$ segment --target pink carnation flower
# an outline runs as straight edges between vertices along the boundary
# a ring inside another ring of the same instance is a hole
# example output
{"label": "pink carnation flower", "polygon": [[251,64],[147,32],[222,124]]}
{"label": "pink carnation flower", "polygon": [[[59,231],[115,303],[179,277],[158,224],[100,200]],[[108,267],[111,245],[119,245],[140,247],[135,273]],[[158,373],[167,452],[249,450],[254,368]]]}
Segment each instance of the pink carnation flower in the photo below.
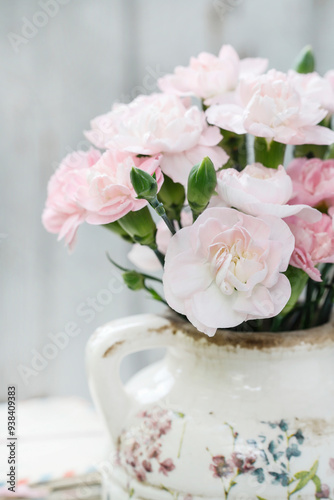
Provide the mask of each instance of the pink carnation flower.
{"label": "pink carnation flower", "polygon": [[107,224],[116,221],[131,211],[136,211],[141,209],[147,205],[147,201],[142,199],[137,199],[137,195],[132,185],[130,177],[130,173],[133,166],[141,169],[153,176],[155,172],[159,190],[163,182],[163,177],[159,167],[160,161],[160,156],[149,158],[138,158],[128,154],[115,151],[106,151],[90,172],[88,178],[88,189],[84,196],[82,202],[87,211],[85,221],[91,224]]}
{"label": "pink carnation flower", "polygon": [[315,266],[320,263],[334,263],[334,232],[331,217],[323,213],[320,222],[313,224],[309,224],[295,217],[288,218],[286,221],[290,228],[295,238],[295,247],[291,259],[290,264],[305,271],[314,281],[321,281],[321,276],[320,272]]}
{"label": "pink carnation flower", "polygon": [[80,151],[69,155],[65,158],[58,169],[49,181],[48,190],[48,196],[42,218],[45,228],[52,233],[59,233],[58,239],[64,238],[69,247],[73,248],[78,227],[85,221],[91,224],[105,224],[116,221],[131,211],[140,210],[148,203],[144,200],[138,200],[130,179],[130,172],[133,165],[151,174],[155,173],[159,188],[164,180],[159,167],[159,157],[149,158],[138,158],[131,155],[112,151],[108,151],[102,155],[99,151],[92,149],[87,152]]}
{"label": "pink carnation flower", "polygon": [[334,142],[334,132],[317,124],[327,115],[327,110],[323,108],[320,101],[310,99],[305,91],[301,87],[300,83],[292,73],[287,74],[271,69],[267,74],[256,77],[249,77],[241,81],[237,90],[236,104],[222,104],[211,106],[206,112],[209,123],[216,125],[224,129],[240,134],[249,133],[258,137],[262,137],[282,143],[295,145],[308,143],[315,144],[330,144]]}
{"label": "pink carnation flower", "polygon": [[196,328],[210,336],[214,335],[217,328],[228,328],[236,326],[247,320],[273,317],[279,313],[286,304],[291,294],[290,282],[282,273],[287,269],[294,246],[294,238],[287,224],[277,217],[269,216],[258,218],[240,213],[236,210],[228,208],[210,208],[201,214],[193,225],[182,229],[172,237],[167,250],[163,282],[166,299],[171,308],[186,316]]}
{"label": "pink carnation flower", "polygon": [[174,74],[170,74],[163,77],[158,80],[158,86],[164,92],[181,96],[192,95],[204,99],[206,104],[210,103],[212,98],[222,95],[235,90],[240,79],[252,74],[255,75],[263,73],[266,69],[268,60],[259,58],[249,58],[241,60],[233,47],[229,45],[224,45],[220,51],[218,57],[212,54],[204,52],[200,53],[197,58],[192,57],[188,67],[179,66],[175,68]]}
{"label": "pink carnation flower", "polygon": [[163,172],[169,176],[176,182],[187,183],[189,173],[193,165],[200,162],[205,156],[209,156],[217,169],[227,162],[228,156],[217,144],[222,140],[218,127],[209,127],[206,121],[204,113],[195,106],[190,106],[183,100],[174,95],[156,94],[148,96],[139,96],[129,104],[115,104],[110,113],[96,118],[91,122],[92,130],[86,133],[87,138],[98,147],[118,150],[136,155],[146,155],[151,156],[162,153],[161,167]]}
{"label": "pink carnation flower", "polygon": [[307,99],[320,104],[320,106],[328,112],[333,113],[334,111],[334,82],[332,82],[330,77],[322,77],[316,72],[301,74],[293,70],[291,70],[287,73],[294,83],[299,92]]}
{"label": "pink carnation flower", "polygon": [[289,205],[287,204],[292,195],[293,188],[291,179],[282,165],[277,169],[268,168],[259,163],[255,163],[247,166],[240,172],[233,168],[221,170],[217,176],[217,191],[220,198],[212,200],[216,207],[220,201],[226,206],[233,207],[247,214],[257,216],[266,214],[276,216],[282,218],[297,214],[310,222],[316,222],[321,216],[319,212],[306,205]]}
{"label": "pink carnation flower", "polygon": [[293,197],[290,203],[305,203],[311,206],[323,205],[327,207],[334,207],[334,160],[323,160],[316,158],[311,159],[303,158],[297,158],[292,161],[288,167],[287,170],[293,182]]}
{"label": "pink carnation flower", "polygon": [[67,245],[72,248],[74,244],[77,228],[85,221],[86,210],[81,203],[81,190],[87,188],[87,178],[91,169],[100,158],[102,154],[93,148],[86,152],[78,151],[67,155],[51,178],[48,184],[48,195],[45,208],[42,217],[43,224],[47,231],[54,233],[58,233],[58,240],[64,238]]}

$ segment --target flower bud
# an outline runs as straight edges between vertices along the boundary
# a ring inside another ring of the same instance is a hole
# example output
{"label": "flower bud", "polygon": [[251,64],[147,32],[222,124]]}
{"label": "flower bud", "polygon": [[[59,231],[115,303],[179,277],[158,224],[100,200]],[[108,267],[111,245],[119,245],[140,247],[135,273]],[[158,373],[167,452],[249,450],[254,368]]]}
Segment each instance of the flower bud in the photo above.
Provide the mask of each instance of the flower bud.
{"label": "flower bud", "polygon": [[194,166],[191,170],[188,179],[188,192],[187,194],[189,205],[196,219],[196,217],[205,209],[214,193],[217,182],[216,172],[213,164],[209,157],[205,157],[200,164]]}
{"label": "flower bud", "polygon": [[130,173],[131,182],[137,195],[138,199],[144,199],[150,201],[156,198],[158,190],[158,185],[155,178],[148,173],[140,169],[133,167]]}
{"label": "flower bud", "polygon": [[122,274],[122,275],[124,282],[128,288],[134,291],[140,290],[145,288],[144,276],[136,271],[134,270],[130,270],[123,273]]}
{"label": "flower bud", "polygon": [[304,47],[297,57],[294,66],[295,71],[299,73],[305,74],[313,72],[315,69],[315,60],[311,45],[307,45],[309,46]]}
{"label": "flower bud", "polygon": [[181,211],[183,207],[185,199],[185,190],[182,184],[176,183],[168,176],[164,175],[164,182],[160,190],[158,195],[158,199],[163,205],[166,211],[168,218],[172,220],[179,220],[180,218]]}
{"label": "flower bud", "polygon": [[147,206],[142,209],[134,212],[130,212],[118,220],[119,224],[134,241],[139,243],[143,245],[146,245],[153,249],[157,248],[156,247],[155,238],[156,231],[156,227],[149,210]]}

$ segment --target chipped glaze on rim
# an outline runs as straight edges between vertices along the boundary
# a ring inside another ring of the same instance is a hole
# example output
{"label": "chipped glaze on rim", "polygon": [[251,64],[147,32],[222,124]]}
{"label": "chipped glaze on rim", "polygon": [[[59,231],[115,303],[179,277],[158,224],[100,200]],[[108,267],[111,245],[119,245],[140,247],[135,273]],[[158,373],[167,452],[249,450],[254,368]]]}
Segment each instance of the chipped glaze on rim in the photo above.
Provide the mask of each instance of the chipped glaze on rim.
{"label": "chipped glaze on rim", "polygon": [[304,330],[298,330],[286,332],[237,332],[229,330],[218,329],[214,336],[210,337],[200,332],[192,325],[177,315],[169,311],[162,316],[170,321],[170,325],[163,326],[161,330],[172,328],[172,333],[181,332],[195,341],[203,344],[221,346],[225,346],[253,350],[268,350],[278,348],[291,348],[303,345],[307,345],[316,348],[323,347],[334,346],[334,319],[330,322],[320,326]]}

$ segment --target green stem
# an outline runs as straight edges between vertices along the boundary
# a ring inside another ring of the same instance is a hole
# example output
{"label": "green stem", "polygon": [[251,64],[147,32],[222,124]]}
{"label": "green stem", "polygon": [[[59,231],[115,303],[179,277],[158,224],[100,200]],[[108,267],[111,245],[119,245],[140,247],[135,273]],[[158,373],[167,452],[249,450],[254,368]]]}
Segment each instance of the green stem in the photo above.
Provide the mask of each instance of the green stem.
{"label": "green stem", "polygon": [[146,279],[147,279],[161,283],[162,283],[162,280],[160,278],[156,277],[143,273],[141,273],[142,276]]}
{"label": "green stem", "polygon": [[[117,263],[112,259],[108,253],[106,253],[107,258],[115,267],[124,272],[127,272],[132,271],[124,267]],[[144,273],[137,272],[143,277],[143,278],[159,282],[160,283],[162,283],[162,281],[160,278]],[[161,253],[160,255],[163,257]]]}
{"label": "green stem", "polygon": [[239,135],[232,132],[228,131],[222,129],[221,132],[223,136],[219,146],[223,148],[230,157],[226,165],[223,166],[223,169],[232,167],[241,170],[247,165],[247,135],[245,134]]}
{"label": "green stem", "polygon": [[305,298],[304,311],[302,317],[301,329],[305,329],[310,328],[312,325],[313,315],[313,311],[314,305],[312,301],[314,289],[314,284],[313,280],[309,279],[307,285],[306,300]]}
{"label": "green stem", "polygon": [[255,161],[261,163],[268,168],[272,168],[277,169],[279,165],[284,165],[284,160],[286,148],[286,145],[272,140],[273,141],[268,142],[266,138],[256,137],[254,141],[254,145]]}
{"label": "green stem", "polygon": [[163,298],[156,290],[151,287],[148,287],[145,283],[144,285],[144,289],[148,292],[149,292],[153,299],[163,303],[167,306],[168,306],[168,304]]}
{"label": "green stem", "polygon": [[319,312],[316,326],[319,326],[329,321],[331,312],[333,307],[334,295],[334,290],[332,285],[331,287],[327,288],[326,289],[327,293],[323,304]]}
{"label": "green stem", "polygon": [[106,253],[107,259],[108,259],[110,263],[111,263],[118,269],[124,272],[127,272],[128,270],[128,269],[120,265],[113,260],[107,252]]}
{"label": "green stem", "polygon": [[157,249],[157,248],[153,250],[159,261],[162,266],[163,267],[164,267],[165,259],[164,255]]}
{"label": "green stem", "polygon": [[159,202],[157,198],[156,198],[148,202],[156,212],[163,220],[168,228],[172,234],[173,236],[176,232],[174,226],[172,222],[167,216],[165,209],[162,203]]}
{"label": "green stem", "polygon": [[187,422],[185,422],[183,426],[183,428],[181,436],[179,448],[177,456],[177,458],[180,458],[181,452],[182,447],[185,433],[185,429],[186,429]]}
{"label": "green stem", "polygon": [[191,211],[192,213],[193,221],[194,223],[202,212],[203,214],[203,211],[200,211],[198,212],[192,209]]}
{"label": "green stem", "polygon": [[238,470],[234,477],[231,480],[229,484],[229,486],[227,490],[227,494],[226,498],[228,498],[231,488],[235,485],[235,481],[240,474],[240,471]]}

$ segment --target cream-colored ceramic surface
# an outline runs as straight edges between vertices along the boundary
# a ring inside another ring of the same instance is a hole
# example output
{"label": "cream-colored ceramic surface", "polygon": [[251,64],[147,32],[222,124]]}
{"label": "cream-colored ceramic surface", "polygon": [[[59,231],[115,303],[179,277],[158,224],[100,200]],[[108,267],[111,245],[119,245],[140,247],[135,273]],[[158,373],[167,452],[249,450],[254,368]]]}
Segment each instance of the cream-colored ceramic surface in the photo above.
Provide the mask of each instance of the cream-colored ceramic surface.
{"label": "cream-colored ceramic surface", "polygon": [[[239,334],[235,337],[220,332],[213,340],[194,334],[180,322],[152,315],[139,315],[112,322],[97,330],[87,345],[87,364],[91,390],[95,401],[104,415],[112,440],[112,448],[104,485],[104,498],[109,500],[142,499],[150,500],[257,499],[265,500],[334,498],[334,332],[331,324],[300,334],[270,334],[254,335],[254,343],[250,342],[252,334]],[[121,383],[119,373],[120,361],[130,352],[162,346],[168,347],[166,357],[160,362],[150,366],[137,374],[125,388]]]}

